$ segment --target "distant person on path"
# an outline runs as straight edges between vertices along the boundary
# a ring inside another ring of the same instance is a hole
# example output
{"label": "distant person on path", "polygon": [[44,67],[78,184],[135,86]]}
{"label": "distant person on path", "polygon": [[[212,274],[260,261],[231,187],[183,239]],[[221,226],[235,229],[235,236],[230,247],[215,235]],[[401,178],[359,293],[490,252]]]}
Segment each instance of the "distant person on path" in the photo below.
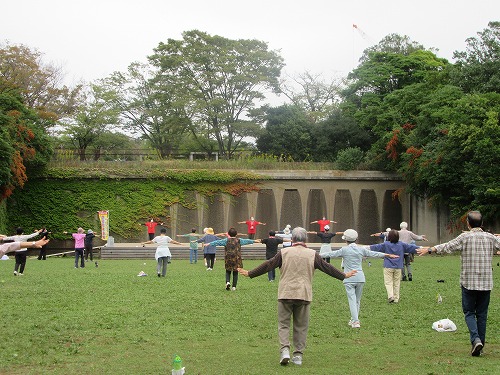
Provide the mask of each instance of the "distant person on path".
{"label": "distant person on path", "polygon": [[151,240],[155,238],[155,229],[158,224],[163,225],[163,222],[159,223],[157,222],[152,218],[144,224],[147,228],[147,232],[148,234],[149,240]]}
{"label": "distant person on path", "polygon": [[190,254],[189,258],[190,262],[190,264],[195,264],[197,263],[198,253],[198,245],[197,241],[199,237],[199,236],[196,232],[196,228],[191,228],[191,233],[179,235],[176,236],[179,237],[183,237],[187,238],[189,242]]}
{"label": "distant person on path", "polygon": [[[75,242],[74,241],[75,255],[75,268],[79,268],[78,266],[79,262],[79,258],[81,258],[80,266],[83,268],[85,267],[84,258],[84,252],[85,246],[84,242],[85,240],[85,236],[84,229],[80,227],[79,226],[76,233],[72,233],[72,236]],[[66,234],[69,232],[63,232]]]}
{"label": "distant person on path", "polygon": [[[40,260],[46,260],[47,250],[47,245],[43,245],[40,249],[39,255],[37,259]],[[52,232],[50,232],[44,227],[43,226],[39,233],[41,239],[48,239],[48,235]]]}
{"label": "distant person on path", "polygon": [[[275,231],[269,231],[269,237],[265,239],[261,239],[260,242],[266,245],[266,259],[268,260],[274,257],[277,253],[279,245],[284,243],[283,238],[277,237]],[[268,271],[268,280],[272,283],[275,279],[275,269],[271,269],[273,270]]]}
{"label": "distant person on path", "polygon": [[400,297],[401,271],[403,267],[403,258],[405,253],[416,253],[416,249],[420,247],[413,244],[409,244],[399,241],[399,232],[396,230],[391,230],[388,234],[388,240],[378,244],[370,245],[370,250],[390,254],[398,255],[398,258],[384,258],[384,283],[386,288],[388,299],[388,303],[399,303]]}
{"label": "distant person on path", "polygon": [[360,328],[359,312],[363,289],[366,280],[362,267],[363,258],[367,257],[384,258],[384,257],[395,258],[400,257],[397,255],[371,251],[367,246],[360,246],[356,244],[358,233],[352,229],[347,229],[341,238],[345,240],[347,245],[338,250],[325,253],[324,256],[333,257],[343,257],[344,270],[348,272],[354,270],[358,271],[356,275],[343,281],[346,291],[351,316],[348,325],[353,328]]}
{"label": "distant person on path", "polygon": [[[27,257],[27,248],[23,247],[15,251],[15,261],[14,276],[20,276],[24,275],[24,273]],[[18,227],[16,230],[16,235],[8,237],[4,237],[3,240],[6,241],[20,242],[24,242],[30,239],[39,235],[41,231],[41,229],[31,234],[23,235],[24,231],[22,227]]]}
{"label": "distant person on path", "polygon": [[90,228],[85,236],[84,242],[85,250],[85,258],[86,262],[89,258],[90,255],[90,261],[93,261],[93,241],[96,236],[95,235],[93,231]]}
{"label": "distant person on path", "polygon": [[331,241],[335,235],[344,233],[342,232],[337,232],[333,233],[329,232],[330,228],[329,224],[323,227],[324,231],[317,232],[311,231],[306,232],[309,234],[316,234],[321,240],[321,245],[320,250],[319,252],[322,258],[324,258],[327,263],[330,263],[330,259],[329,257],[325,257],[324,254],[327,253],[331,252]]}
{"label": "distant person on path", "polygon": [[281,233],[276,233],[276,237],[282,238],[283,239],[283,243],[282,246],[284,247],[288,247],[292,245],[292,241],[291,243],[292,237],[291,230],[291,226],[288,224]]}
{"label": "distant person on path", "polygon": [[481,227],[483,223],[482,216],[479,211],[470,211],[467,216],[467,224],[470,231],[461,234],[449,242],[418,250],[419,255],[435,252],[439,254],[444,253],[460,252],[461,258],[461,264],[460,281],[462,293],[462,307],[465,319],[470,335],[471,348],[471,356],[480,356],[485,344],[487,318],[491,291],[493,287],[492,258],[494,254],[500,255],[500,238],[490,233],[483,231]]}
{"label": "distant person on path", "polygon": [[254,217],[251,217],[250,220],[242,221],[238,222],[238,224],[246,224],[247,226],[247,230],[248,238],[250,239],[254,239],[256,234],[256,229],[258,225],[266,225],[266,223],[260,222],[255,220]]}
{"label": "distant person on path", "polygon": [[280,266],[281,272],[278,289],[278,333],[280,344],[280,365],[287,365],[290,360],[290,333],[291,319],[293,316],[293,340],[294,348],[292,362],[297,365],[301,365],[309,326],[310,308],[313,294],[312,285],[314,270],[318,269],[327,274],[340,280],[356,275],[356,270],[344,273],[324,261],[316,251],[306,247],[307,231],[303,228],[297,227],[292,230],[292,246],[282,249],[272,258],[266,261],[254,269],[249,271],[241,268],[237,270],[243,275],[252,278],[259,276]]}
{"label": "distant person on path", "polygon": [[[213,245],[203,246],[206,263],[207,271],[212,271],[214,266],[215,259],[216,253],[216,246]],[[210,227],[205,229],[205,235],[196,241],[199,243],[207,244],[220,239],[216,236],[215,236],[213,228]]]}
{"label": "distant person on path", "polygon": [[181,243],[172,239],[168,236],[166,234],[167,231],[166,228],[161,228],[160,235],[155,237],[151,240],[146,241],[141,243],[143,246],[147,244],[155,243],[158,245],[155,254],[155,259],[157,262],[157,277],[165,277],[167,272],[167,264],[170,263],[171,253],[168,244],[171,243],[175,244],[182,245]]}
{"label": "distant person on path", "polygon": [[325,219],[327,218],[323,216],[322,219],[316,220],[309,223],[312,224],[319,224],[319,232],[323,232],[325,231],[325,227],[326,225],[330,225],[330,223],[337,223],[336,221]]}
{"label": "distant person on path", "polygon": [[[243,267],[241,250],[241,246],[255,243],[253,239],[236,238],[237,234],[237,230],[231,227],[228,231],[229,237],[217,240],[203,246],[224,246],[225,254],[226,286],[226,290],[230,290],[235,291],[237,286],[238,278],[238,269]],[[233,279],[232,286],[230,281],[231,273],[233,274]]]}
{"label": "distant person on path", "polygon": [[[427,241],[425,235],[417,235],[407,229],[408,227],[408,223],[404,221],[400,223],[399,237],[400,241],[406,243],[413,244],[417,241]],[[413,262],[413,254],[404,254],[404,262],[402,272],[402,281],[413,281],[413,276],[411,266],[411,262]],[[409,277],[407,279],[406,273]]]}

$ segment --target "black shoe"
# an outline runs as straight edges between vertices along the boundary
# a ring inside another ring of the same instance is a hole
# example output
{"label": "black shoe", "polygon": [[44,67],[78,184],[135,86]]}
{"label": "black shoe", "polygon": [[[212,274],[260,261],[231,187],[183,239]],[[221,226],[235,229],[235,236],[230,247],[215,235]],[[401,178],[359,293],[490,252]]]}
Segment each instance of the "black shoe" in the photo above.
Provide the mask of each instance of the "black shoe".
{"label": "black shoe", "polygon": [[411,281],[412,281],[412,274],[408,274],[408,280]]}
{"label": "black shoe", "polygon": [[480,340],[476,340],[472,346],[471,356],[480,356],[481,352],[483,348],[483,345],[481,341]]}
{"label": "black shoe", "polygon": [[405,274],[402,278],[402,281],[407,281],[407,278]]}

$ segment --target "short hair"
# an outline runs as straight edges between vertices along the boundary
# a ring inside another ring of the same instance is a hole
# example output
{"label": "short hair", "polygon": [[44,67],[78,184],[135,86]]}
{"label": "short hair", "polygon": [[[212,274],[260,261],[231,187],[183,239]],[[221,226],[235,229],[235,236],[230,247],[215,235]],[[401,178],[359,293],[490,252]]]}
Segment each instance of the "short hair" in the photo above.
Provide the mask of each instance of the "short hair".
{"label": "short hair", "polygon": [[192,228],[191,231],[193,233],[197,232],[196,231],[196,228]]}
{"label": "short hair", "polygon": [[228,231],[228,235],[231,237],[235,237],[237,234],[237,230],[233,227],[231,227]]}
{"label": "short hair", "polygon": [[84,233],[84,229],[80,227],[77,229],[77,233]]}
{"label": "short hair", "polygon": [[22,227],[17,227],[16,229],[16,233],[17,235],[21,235],[24,231]]}
{"label": "short hair", "polygon": [[167,232],[166,228],[161,228],[160,231],[160,233],[167,233]]}
{"label": "short hair", "polygon": [[406,229],[408,227],[408,223],[403,221],[403,222],[400,223],[400,228],[402,229]]}
{"label": "short hair", "polygon": [[275,236],[276,232],[274,230],[270,230],[272,231],[269,231],[269,236]]}
{"label": "short hair", "polygon": [[307,230],[301,227],[295,227],[292,231],[292,242],[305,242],[307,238]]}
{"label": "short hair", "polygon": [[481,215],[480,211],[470,211],[467,215],[467,221],[470,227],[473,228],[481,227],[483,223],[482,214]]}
{"label": "short hair", "polygon": [[397,243],[399,240],[399,233],[398,231],[393,229],[394,230],[389,231],[387,238],[391,243]]}

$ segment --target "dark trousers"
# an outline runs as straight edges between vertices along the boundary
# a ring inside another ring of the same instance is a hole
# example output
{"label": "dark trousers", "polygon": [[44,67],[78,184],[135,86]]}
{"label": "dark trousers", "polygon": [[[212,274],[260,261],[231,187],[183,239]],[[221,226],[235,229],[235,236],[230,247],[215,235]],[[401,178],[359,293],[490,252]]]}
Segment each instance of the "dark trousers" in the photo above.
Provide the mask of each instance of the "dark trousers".
{"label": "dark trousers", "polygon": [[226,283],[230,282],[230,277],[232,272],[233,276],[233,280],[232,287],[236,287],[237,286],[238,278],[238,271],[236,271],[226,270]]}
{"label": "dark trousers", "polygon": [[15,270],[16,272],[19,271],[19,273],[23,273],[25,268],[27,256],[26,251],[22,251],[24,252],[16,252],[15,255]]}
{"label": "dark trousers", "polygon": [[78,262],[79,258],[81,258],[81,262],[80,265],[82,268],[85,267],[84,258],[84,249],[82,248],[77,248],[79,249],[75,249],[75,268],[78,268]]}
{"label": "dark trousers", "polygon": [[91,244],[89,245],[85,245],[85,259],[88,260],[90,254],[90,261],[93,261],[93,245]]}
{"label": "dark trousers", "polygon": [[212,268],[212,270],[214,266],[215,256],[216,254],[206,254],[207,268]]}
{"label": "dark trousers", "polygon": [[40,260],[46,260],[46,248],[47,247],[43,246],[42,247],[40,250],[39,255],[37,259]]}
{"label": "dark trousers", "polygon": [[475,343],[476,339],[480,339],[484,346],[485,343],[487,317],[491,291],[486,291],[468,290],[462,286],[462,306],[466,324],[469,330],[471,343]]}

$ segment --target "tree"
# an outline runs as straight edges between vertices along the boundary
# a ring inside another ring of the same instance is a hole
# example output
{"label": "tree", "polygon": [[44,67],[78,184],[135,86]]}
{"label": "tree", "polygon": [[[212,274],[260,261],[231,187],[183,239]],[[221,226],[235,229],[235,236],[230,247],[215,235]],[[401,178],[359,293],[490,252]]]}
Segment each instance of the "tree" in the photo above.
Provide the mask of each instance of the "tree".
{"label": "tree", "polygon": [[213,36],[197,30],[184,32],[182,40],[169,39],[166,43],[159,44],[150,60],[161,72],[161,83],[176,94],[183,103],[186,112],[192,121],[191,132],[197,138],[201,133],[201,138],[211,137],[217,141],[219,153],[226,158],[230,158],[244,138],[251,135],[259,127],[247,120],[248,112],[254,107],[256,102],[264,98],[263,91],[267,89],[278,91],[278,80],[284,60],[274,51],[269,51],[266,43],[256,40],[232,40],[218,36]]}
{"label": "tree", "polygon": [[111,126],[117,124],[118,120],[118,112],[110,104],[114,99],[114,92],[106,91],[103,87],[93,83],[89,88],[85,95],[86,99],[85,103],[80,106],[71,120],[65,127],[64,134],[69,137],[74,147],[78,149],[79,156],[81,161],[87,160],[86,151],[89,146],[96,143],[100,135],[104,132]]}
{"label": "tree", "polygon": [[338,78],[327,82],[322,78],[321,74],[313,74],[307,71],[295,77],[291,77],[291,83],[284,80],[280,83],[280,92],[284,94],[292,103],[306,111],[313,122],[316,122],[326,118],[338,105],[340,98],[341,89],[345,80]]}
{"label": "tree", "polygon": [[384,37],[379,43],[364,50],[361,58],[360,59],[361,64],[370,59],[370,55],[375,52],[382,52],[393,53],[407,56],[412,53],[421,50],[428,50],[432,52],[436,52],[434,48],[427,49],[421,44],[415,41],[412,41],[409,36],[392,33]]}
{"label": "tree", "polygon": [[500,94],[490,93],[464,96],[454,101],[446,112],[448,126],[440,131],[434,139],[421,148],[409,147],[404,156],[400,171],[404,175],[408,183],[410,192],[419,196],[427,198],[436,204],[443,204],[450,209],[453,217],[459,218],[472,209],[480,209],[486,219],[498,219],[500,215],[500,190],[498,186],[498,176],[500,172]]}
{"label": "tree", "polygon": [[285,105],[275,108],[267,108],[265,117],[266,123],[265,131],[258,137],[256,142],[258,150],[263,153],[272,155],[289,160],[300,161],[311,160],[313,152],[313,145],[310,132],[312,124],[304,111],[299,107],[291,105]]}
{"label": "tree", "polygon": [[22,97],[14,92],[0,92],[0,200],[10,196],[15,188],[22,188],[28,179],[27,174],[29,169],[40,168],[48,161],[52,151],[50,142],[43,128],[40,124],[43,122],[36,112],[25,106],[22,101]]}
{"label": "tree", "polygon": [[482,31],[477,33],[478,37],[471,37],[466,39],[467,46],[465,51],[460,52],[456,50],[453,57],[457,60],[455,65],[456,69],[453,76],[453,82],[458,86],[462,88],[465,92],[472,93],[476,92],[480,93],[493,92],[500,93],[500,22],[490,22],[487,28]]}
{"label": "tree", "polygon": [[115,109],[120,112],[123,127],[129,131],[139,134],[148,141],[152,148],[156,150],[160,158],[165,158],[178,148],[190,125],[190,121],[184,109],[183,103],[179,101],[173,85],[164,84],[158,77],[159,73],[146,64],[136,62],[130,64],[126,73],[116,72],[102,82],[106,87],[116,93],[113,102]]}
{"label": "tree", "polygon": [[0,92],[10,92],[15,91],[21,95],[24,105],[37,111],[40,119],[45,127],[53,126],[57,120],[72,113],[78,105],[78,96],[82,85],[70,88],[62,84],[64,76],[61,68],[44,62],[42,53],[35,49],[22,45],[10,45],[0,46]]}

